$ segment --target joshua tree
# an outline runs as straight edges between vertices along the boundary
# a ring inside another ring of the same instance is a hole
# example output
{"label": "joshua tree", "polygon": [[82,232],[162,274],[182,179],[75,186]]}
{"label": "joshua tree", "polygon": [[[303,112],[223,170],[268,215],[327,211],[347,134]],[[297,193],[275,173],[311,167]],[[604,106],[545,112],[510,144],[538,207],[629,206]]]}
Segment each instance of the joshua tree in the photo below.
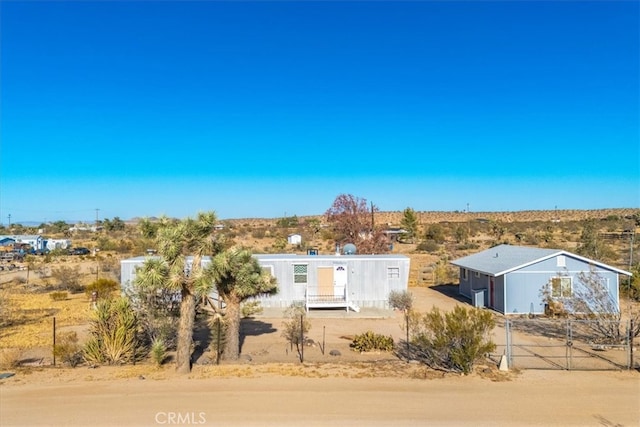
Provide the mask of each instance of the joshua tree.
{"label": "joshua tree", "polygon": [[207,268],[216,285],[219,296],[226,305],[224,312],[226,331],[225,347],[223,353],[223,358],[234,360],[239,358],[240,350],[240,335],[241,303],[252,297],[264,294],[275,294],[277,290],[276,279],[262,269],[258,262],[247,249],[233,248],[220,253],[214,257],[211,266]]}
{"label": "joshua tree", "polygon": [[169,289],[181,294],[177,345],[176,370],[180,373],[189,373],[191,368],[191,350],[197,298],[208,294],[214,286],[210,271],[202,265],[203,257],[215,255],[219,250],[220,246],[213,233],[217,218],[213,212],[198,213],[197,219],[188,218],[180,221],[163,221],[158,230],[156,238],[159,258],[149,258],[138,271],[135,280],[137,286],[150,292],[155,292],[160,289]]}

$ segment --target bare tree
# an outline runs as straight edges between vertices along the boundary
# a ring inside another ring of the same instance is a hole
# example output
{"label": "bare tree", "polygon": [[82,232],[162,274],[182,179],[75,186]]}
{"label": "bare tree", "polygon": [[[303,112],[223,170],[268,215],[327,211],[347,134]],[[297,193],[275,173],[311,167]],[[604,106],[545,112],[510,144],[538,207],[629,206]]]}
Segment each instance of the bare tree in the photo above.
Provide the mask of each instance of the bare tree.
{"label": "bare tree", "polygon": [[326,212],[327,222],[332,225],[336,238],[337,243],[342,245],[348,243],[352,243],[356,245],[359,253],[386,253],[389,249],[389,244],[388,239],[384,234],[382,230],[375,226],[374,215],[380,210],[373,204],[369,207],[367,200],[363,198],[359,198],[349,194],[340,194],[334,201],[332,205]]}
{"label": "bare tree", "polygon": [[[590,321],[586,323],[591,331],[595,334],[595,339],[602,342],[620,343],[627,338],[626,324],[623,320],[621,308],[618,299],[608,289],[606,282],[599,273],[592,268],[589,272],[580,272],[577,276],[579,283],[574,287],[572,296],[568,302],[570,309],[575,315],[584,317]],[[630,331],[634,336],[640,335],[640,314],[633,311],[628,314],[635,324],[634,330]]]}

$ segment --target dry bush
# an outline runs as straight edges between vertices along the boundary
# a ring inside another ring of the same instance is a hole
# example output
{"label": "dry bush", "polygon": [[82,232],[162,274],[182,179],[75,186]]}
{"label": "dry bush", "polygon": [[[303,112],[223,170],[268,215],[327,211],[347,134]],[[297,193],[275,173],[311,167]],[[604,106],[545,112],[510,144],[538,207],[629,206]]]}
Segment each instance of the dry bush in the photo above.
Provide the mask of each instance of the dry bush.
{"label": "dry bush", "polygon": [[49,294],[51,300],[56,301],[63,301],[68,299],[68,292],[64,291],[54,291]]}
{"label": "dry bush", "polygon": [[0,327],[10,325],[12,322],[12,318],[14,307],[13,303],[9,296],[9,292],[6,290],[0,290]]}
{"label": "dry bush", "polygon": [[20,348],[15,347],[11,348],[6,348],[0,349],[0,369],[12,369],[18,367],[20,363],[22,356],[23,350]]}

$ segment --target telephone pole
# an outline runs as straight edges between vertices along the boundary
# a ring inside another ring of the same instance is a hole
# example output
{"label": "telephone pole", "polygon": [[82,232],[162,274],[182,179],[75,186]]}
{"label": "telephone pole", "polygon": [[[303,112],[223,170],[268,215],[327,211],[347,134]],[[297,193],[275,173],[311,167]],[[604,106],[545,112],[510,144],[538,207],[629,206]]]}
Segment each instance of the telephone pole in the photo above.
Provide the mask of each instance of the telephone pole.
{"label": "telephone pole", "polygon": [[101,209],[97,208],[95,209],[96,213],[96,222],[95,220],[96,227],[98,226],[99,222],[99,210]]}

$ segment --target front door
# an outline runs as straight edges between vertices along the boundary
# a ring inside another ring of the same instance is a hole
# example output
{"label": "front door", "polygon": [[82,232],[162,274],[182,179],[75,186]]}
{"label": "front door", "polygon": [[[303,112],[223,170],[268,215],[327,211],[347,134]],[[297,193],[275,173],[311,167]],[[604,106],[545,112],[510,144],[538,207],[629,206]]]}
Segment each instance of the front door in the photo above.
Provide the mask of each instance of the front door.
{"label": "front door", "polygon": [[317,267],[318,284],[318,288],[317,292],[318,296],[326,297],[330,296],[333,297],[334,293],[334,271],[332,267]]}
{"label": "front door", "polygon": [[348,275],[347,264],[334,264],[334,295],[341,297],[346,297],[346,288],[348,279]]}

